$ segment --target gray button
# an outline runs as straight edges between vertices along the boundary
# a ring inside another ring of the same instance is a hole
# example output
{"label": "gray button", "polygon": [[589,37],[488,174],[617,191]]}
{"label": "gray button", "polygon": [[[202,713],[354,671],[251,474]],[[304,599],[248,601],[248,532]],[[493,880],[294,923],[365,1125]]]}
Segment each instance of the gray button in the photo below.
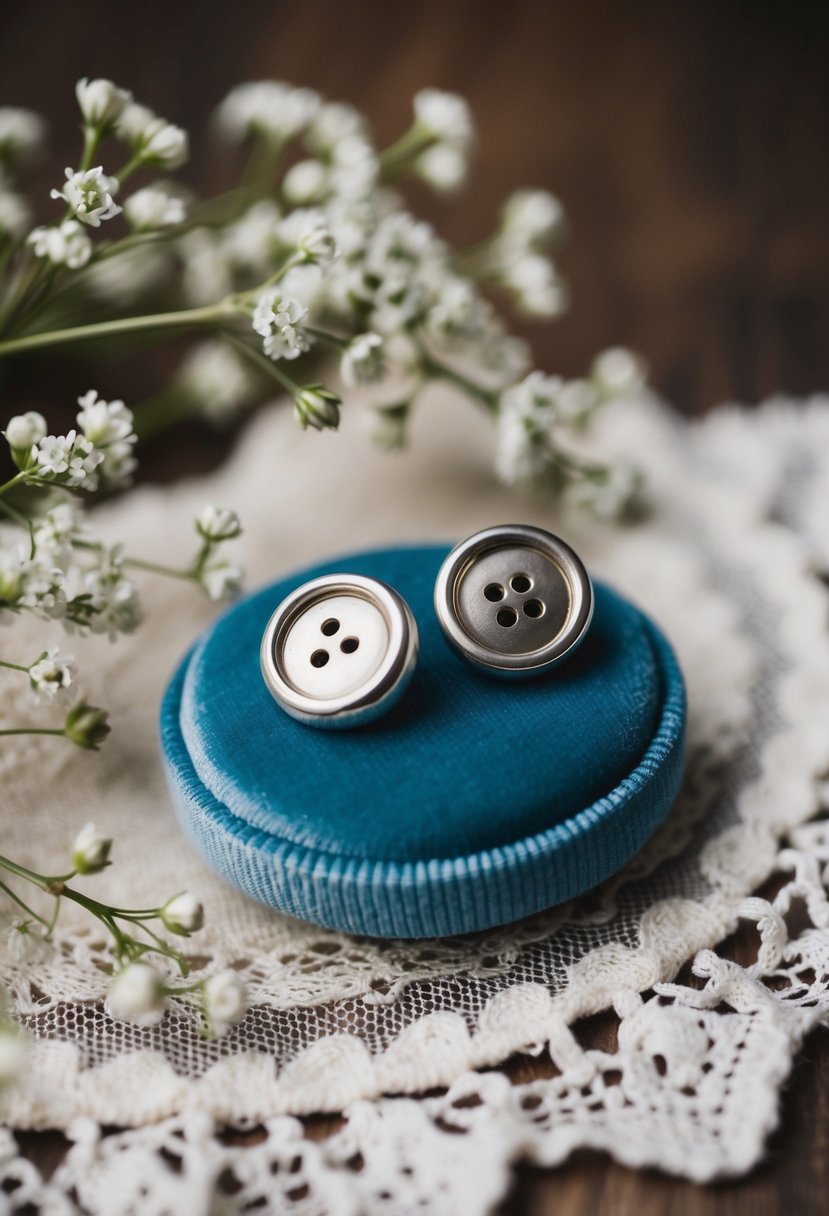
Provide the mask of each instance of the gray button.
{"label": "gray button", "polygon": [[496,675],[529,675],[541,673],[571,653],[584,637],[593,612],[593,592],[589,577],[577,554],[559,538],[543,530],[523,525],[505,525],[481,531],[458,545],[447,557],[438,574],[435,590],[435,609],[446,638],[461,654],[483,670]]}
{"label": "gray button", "polygon": [[263,635],[260,656],[263,676],[272,695],[286,712],[307,724],[333,729],[363,725],[387,711],[403,692],[413,674],[418,652],[417,627],[408,606],[395,590],[378,580],[351,574],[334,574],[315,579],[298,588],[277,607]]}

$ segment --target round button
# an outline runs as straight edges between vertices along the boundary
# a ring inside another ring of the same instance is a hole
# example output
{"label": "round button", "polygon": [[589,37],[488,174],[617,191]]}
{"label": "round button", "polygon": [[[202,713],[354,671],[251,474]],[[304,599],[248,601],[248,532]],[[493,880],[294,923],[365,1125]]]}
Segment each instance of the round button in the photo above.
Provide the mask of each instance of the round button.
{"label": "round button", "polygon": [[593,612],[593,590],[588,574],[575,552],[559,538],[541,529],[522,525],[505,525],[486,529],[465,540],[448,555],[440,569],[435,586],[435,610],[446,638],[462,655],[484,671],[500,676],[525,676],[543,672],[570,654],[586,635]]}
{"label": "round button", "polygon": [[390,587],[380,581],[357,575],[325,575],[301,586],[282,601],[268,623],[262,641],[260,655],[262,674],[272,695],[286,712],[306,724],[331,728],[343,728],[365,724],[387,711],[403,692],[414,671],[419,644],[416,623],[405,601]]}

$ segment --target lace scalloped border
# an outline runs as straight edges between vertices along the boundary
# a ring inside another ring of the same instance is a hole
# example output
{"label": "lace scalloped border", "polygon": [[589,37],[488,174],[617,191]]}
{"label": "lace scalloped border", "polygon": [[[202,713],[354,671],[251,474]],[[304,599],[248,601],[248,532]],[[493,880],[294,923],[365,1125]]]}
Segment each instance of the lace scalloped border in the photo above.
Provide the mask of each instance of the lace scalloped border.
{"label": "lace scalloped border", "polygon": [[[786,724],[764,748],[760,771],[740,792],[736,821],[708,842],[699,861],[713,889],[700,900],[658,900],[643,915],[636,947],[614,942],[591,951],[569,968],[567,988],[552,995],[543,984],[525,983],[492,995],[471,1031],[463,1015],[447,1010],[430,1013],[405,1028],[384,1051],[373,1055],[357,1036],[333,1034],[304,1047],[277,1075],[272,1058],[251,1050],[221,1059],[199,1078],[180,1077],[160,1053],[141,1050],[90,1068],[83,1067],[79,1048],[70,1042],[38,1041],[25,1088],[4,1094],[1,1113],[14,1127],[66,1126],[80,1111],[101,1123],[130,1126],[159,1120],[194,1105],[224,1123],[245,1125],[290,1112],[338,1111],[360,1099],[449,1085],[468,1070],[496,1064],[517,1051],[534,1051],[550,1040],[559,1025],[608,1007],[619,990],[641,992],[671,978],[694,953],[723,939],[736,925],[742,899],[772,872],[779,838],[817,812],[816,781],[829,766],[829,742],[814,706],[829,699],[829,661],[825,645],[826,592],[812,573],[815,546],[794,535],[784,522],[740,511],[740,496],[726,480],[710,474],[711,444],[700,446],[698,478],[706,481],[704,492],[689,480],[686,456],[665,461],[659,475],[668,482],[677,507],[694,526],[715,533],[718,561],[749,571],[768,604],[780,615],[779,638],[789,669],[778,682],[777,709]],[[826,437],[828,413],[823,402],[797,418],[776,403],[747,423],[734,414],[699,426],[695,434],[713,436],[723,450],[762,426],[773,441],[784,434],[812,452],[824,451],[814,441]],[[805,481],[805,502],[827,501],[829,470],[814,462]],[[676,445],[680,428],[664,419],[653,423],[674,432]],[[791,519],[799,513],[789,504]]]}

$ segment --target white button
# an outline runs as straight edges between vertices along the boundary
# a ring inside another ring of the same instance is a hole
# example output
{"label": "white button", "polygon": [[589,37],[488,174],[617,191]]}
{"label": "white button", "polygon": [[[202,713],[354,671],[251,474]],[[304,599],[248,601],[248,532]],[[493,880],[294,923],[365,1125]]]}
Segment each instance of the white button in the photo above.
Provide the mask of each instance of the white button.
{"label": "white button", "polygon": [[286,712],[309,725],[340,728],[364,724],[385,712],[398,699],[411,678],[417,658],[418,638],[416,625],[406,602],[394,590],[378,580],[350,574],[324,576],[302,585],[282,602],[271,617],[262,640],[261,667],[269,691]]}
{"label": "white button", "polygon": [[495,675],[529,675],[541,673],[570,654],[586,634],[593,612],[593,591],[587,572],[572,548],[549,532],[523,525],[506,525],[482,530],[456,547],[446,558],[436,579],[435,610],[447,640],[464,656],[481,669]]}

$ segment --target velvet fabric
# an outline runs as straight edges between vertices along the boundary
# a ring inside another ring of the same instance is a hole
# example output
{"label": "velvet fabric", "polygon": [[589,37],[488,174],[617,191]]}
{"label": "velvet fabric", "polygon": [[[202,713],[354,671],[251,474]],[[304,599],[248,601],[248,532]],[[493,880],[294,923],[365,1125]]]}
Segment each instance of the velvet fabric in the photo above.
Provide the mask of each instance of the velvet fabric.
{"label": "velvet fabric", "polygon": [[[184,825],[215,869],[250,894],[289,914],[353,933],[408,937],[439,936],[479,930],[525,916],[584,892],[617,871],[659,825],[675,798],[683,770],[685,698],[682,676],[668,643],[648,619],[611,589],[597,583],[594,621],[579,651],[544,677],[501,682],[478,672],[448,649],[435,618],[431,595],[445,545],[352,554],[294,574],[239,601],[214,625],[184,662],[168,688],[162,711],[163,748],[175,804]],[[419,626],[421,647],[417,671],[406,695],[387,715],[369,726],[340,732],[314,730],[291,719],[273,702],[259,671],[259,643],[269,617],[281,598],[310,577],[346,571],[384,579],[407,599]]]}

